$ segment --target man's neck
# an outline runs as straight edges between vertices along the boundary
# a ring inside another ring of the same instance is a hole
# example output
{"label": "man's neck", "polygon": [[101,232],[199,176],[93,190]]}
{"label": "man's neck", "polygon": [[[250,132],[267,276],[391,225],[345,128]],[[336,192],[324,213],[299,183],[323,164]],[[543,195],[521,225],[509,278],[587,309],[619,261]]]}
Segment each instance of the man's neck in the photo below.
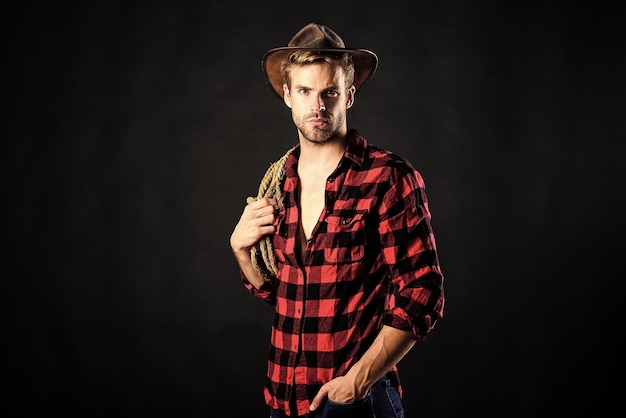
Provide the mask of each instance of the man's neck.
{"label": "man's neck", "polygon": [[299,166],[315,167],[319,168],[328,167],[336,167],[336,166],[344,154],[347,143],[347,135],[340,135],[342,136],[337,136],[326,142],[322,143],[314,143],[305,139],[300,138],[300,149]]}

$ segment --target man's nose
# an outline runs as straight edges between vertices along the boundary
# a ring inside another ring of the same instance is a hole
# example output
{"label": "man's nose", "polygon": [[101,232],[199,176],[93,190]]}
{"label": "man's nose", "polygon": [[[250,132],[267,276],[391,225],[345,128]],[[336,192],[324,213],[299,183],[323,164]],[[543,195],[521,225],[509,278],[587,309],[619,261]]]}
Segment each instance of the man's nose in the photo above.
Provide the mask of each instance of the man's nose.
{"label": "man's nose", "polygon": [[326,107],[322,98],[320,96],[313,102],[312,106],[312,110],[322,112],[326,110]]}

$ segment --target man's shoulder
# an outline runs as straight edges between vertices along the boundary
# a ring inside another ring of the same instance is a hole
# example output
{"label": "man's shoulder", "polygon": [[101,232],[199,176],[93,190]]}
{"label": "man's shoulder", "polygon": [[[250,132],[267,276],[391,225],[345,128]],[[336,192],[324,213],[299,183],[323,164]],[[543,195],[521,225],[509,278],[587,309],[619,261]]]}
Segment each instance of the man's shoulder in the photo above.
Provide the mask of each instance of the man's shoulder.
{"label": "man's shoulder", "polygon": [[364,160],[369,162],[370,165],[378,167],[386,167],[390,170],[399,172],[405,174],[411,173],[415,171],[415,169],[409,160],[390,150],[368,143],[364,150]]}

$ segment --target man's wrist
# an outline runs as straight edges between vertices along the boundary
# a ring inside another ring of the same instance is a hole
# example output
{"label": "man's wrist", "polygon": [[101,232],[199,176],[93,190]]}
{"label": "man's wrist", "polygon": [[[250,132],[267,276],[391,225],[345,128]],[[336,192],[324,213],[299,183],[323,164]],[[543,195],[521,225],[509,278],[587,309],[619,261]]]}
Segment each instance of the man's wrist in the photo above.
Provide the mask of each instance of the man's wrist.
{"label": "man's wrist", "polygon": [[251,253],[249,248],[245,248],[237,249],[231,247],[234,255],[237,260],[241,262],[247,262],[251,260]]}
{"label": "man's wrist", "polygon": [[370,387],[375,383],[371,374],[371,367],[369,367],[361,360],[354,365],[348,372],[345,377],[349,377],[352,380],[355,391],[355,393],[359,399],[365,396]]}

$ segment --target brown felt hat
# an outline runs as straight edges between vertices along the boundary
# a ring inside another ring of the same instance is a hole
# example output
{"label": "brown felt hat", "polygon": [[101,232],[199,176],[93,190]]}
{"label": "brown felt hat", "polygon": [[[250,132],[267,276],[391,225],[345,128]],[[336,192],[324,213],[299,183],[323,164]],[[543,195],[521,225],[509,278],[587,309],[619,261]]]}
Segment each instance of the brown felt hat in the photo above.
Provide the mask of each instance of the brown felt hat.
{"label": "brown felt hat", "polygon": [[338,34],[325,25],[317,23],[310,23],[304,27],[294,36],[286,47],[280,47],[271,49],[265,53],[262,59],[262,67],[266,80],[274,92],[281,98],[283,97],[283,86],[284,81],[281,74],[281,63],[288,58],[291,53],[297,50],[308,50],[331,53],[336,52],[348,52],[352,57],[355,69],[354,84],[357,94],[362,86],[374,73],[378,65],[377,55],[371,51],[363,49],[346,48],[344,42]]}

